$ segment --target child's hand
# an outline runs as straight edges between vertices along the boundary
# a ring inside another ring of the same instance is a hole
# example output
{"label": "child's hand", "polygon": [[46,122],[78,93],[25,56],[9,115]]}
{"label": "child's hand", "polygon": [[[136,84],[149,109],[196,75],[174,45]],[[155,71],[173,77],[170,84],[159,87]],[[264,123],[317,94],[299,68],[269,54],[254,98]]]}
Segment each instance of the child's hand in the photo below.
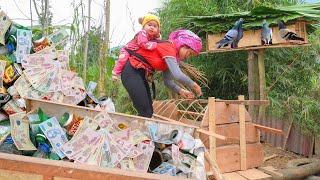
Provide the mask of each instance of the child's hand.
{"label": "child's hand", "polygon": [[112,75],[112,77],[113,81],[117,81],[118,80],[118,76],[116,75]]}
{"label": "child's hand", "polygon": [[155,40],[162,40],[162,37],[160,33],[158,34],[157,34],[155,38],[157,39]]}

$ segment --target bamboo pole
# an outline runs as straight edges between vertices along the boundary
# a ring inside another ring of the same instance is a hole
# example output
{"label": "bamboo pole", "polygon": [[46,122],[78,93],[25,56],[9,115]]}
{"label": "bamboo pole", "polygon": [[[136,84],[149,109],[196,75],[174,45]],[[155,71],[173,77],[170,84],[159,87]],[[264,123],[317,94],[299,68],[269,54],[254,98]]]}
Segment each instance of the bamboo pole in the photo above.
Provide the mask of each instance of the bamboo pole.
{"label": "bamboo pole", "polygon": [[83,61],[83,81],[86,85],[86,81],[87,67],[87,60],[88,50],[89,34],[90,30],[91,14],[91,0],[88,0],[88,23],[87,32],[85,34],[85,48],[83,54],[84,52]]}
{"label": "bamboo pole", "polygon": [[[265,56],[265,51],[264,49],[260,49],[258,55],[258,62],[259,80],[259,84],[260,96],[260,100],[265,100],[266,98],[266,88],[265,71]],[[265,119],[265,107],[263,106],[259,106],[259,111],[258,120],[261,121]]]}

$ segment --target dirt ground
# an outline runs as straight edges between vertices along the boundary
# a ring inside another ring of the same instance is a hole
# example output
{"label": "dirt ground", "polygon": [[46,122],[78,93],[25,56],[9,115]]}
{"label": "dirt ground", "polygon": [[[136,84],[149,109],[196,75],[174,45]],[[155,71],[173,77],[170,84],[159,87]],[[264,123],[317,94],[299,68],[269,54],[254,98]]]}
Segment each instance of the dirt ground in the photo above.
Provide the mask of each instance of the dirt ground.
{"label": "dirt ground", "polygon": [[266,142],[262,143],[264,151],[264,157],[267,158],[273,155],[277,155],[277,156],[268,160],[266,160],[262,166],[271,166],[277,169],[279,169],[284,168],[287,163],[288,162],[293,159],[307,158],[289,151],[282,150],[281,148],[275,147],[268,143],[264,143]]}

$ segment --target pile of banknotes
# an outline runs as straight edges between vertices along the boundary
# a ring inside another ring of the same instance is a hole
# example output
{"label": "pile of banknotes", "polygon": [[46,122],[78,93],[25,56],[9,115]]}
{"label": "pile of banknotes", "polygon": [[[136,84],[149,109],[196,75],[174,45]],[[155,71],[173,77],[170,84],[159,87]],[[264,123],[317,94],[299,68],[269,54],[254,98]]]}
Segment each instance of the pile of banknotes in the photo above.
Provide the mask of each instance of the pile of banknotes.
{"label": "pile of banknotes", "polygon": [[[168,144],[163,152],[163,156],[168,155],[157,168],[150,169],[150,163],[152,163],[154,154],[157,147],[152,139],[155,138],[162,139],[169,136],[162,134],[166,127],[167,131],[175,131],[180,126],[165,124],[159,122],[140,120],[136,120],[132,123],[121,122],[116,119],[111,117],[106,111],[103,111],[93,118],[85,117],[81,122],[76,132],[71,139],[67,137],[64,128],[59,124],[59,120],[55,117],[53,117],[36,125],[34,122],[38,121],[37,114],[27,114],[24,112],[10,115],[11,131],[14,142],[19,150],[35,150],[37,149],[30,139],[29,132],[29,126],[31,125],[31,129],[37,131],[37,127],[40,128],[50,143],[54,152],[61,158],[77,163],[107,167],[112,168],[119,168],[125,170],[142,172],[146,173],[148,172],[173,176],[182,175],[186,177],[192,177],[196,167],[196,156],[182,151],[177,143]],[[157,127],[156,133],[149,130],[148,126]],[[181,131],[187,132],[186,129],[180,128]]]}

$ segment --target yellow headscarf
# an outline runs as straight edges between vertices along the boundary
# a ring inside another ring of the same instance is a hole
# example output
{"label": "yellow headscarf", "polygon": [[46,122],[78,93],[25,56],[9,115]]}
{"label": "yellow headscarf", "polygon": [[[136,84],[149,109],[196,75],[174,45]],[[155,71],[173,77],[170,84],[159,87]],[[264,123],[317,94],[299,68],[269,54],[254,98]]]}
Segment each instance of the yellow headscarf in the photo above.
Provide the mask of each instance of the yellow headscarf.
{"label": "yellow headscarf", "polygon": [[158,17],[154,15],[150,14],[148,14],[144,16],[143,19],[142,24],[141,22],[143,28],[144,26],[144,25],[150,21],[156,21],[158,24],[160,30],[160,21]]}

